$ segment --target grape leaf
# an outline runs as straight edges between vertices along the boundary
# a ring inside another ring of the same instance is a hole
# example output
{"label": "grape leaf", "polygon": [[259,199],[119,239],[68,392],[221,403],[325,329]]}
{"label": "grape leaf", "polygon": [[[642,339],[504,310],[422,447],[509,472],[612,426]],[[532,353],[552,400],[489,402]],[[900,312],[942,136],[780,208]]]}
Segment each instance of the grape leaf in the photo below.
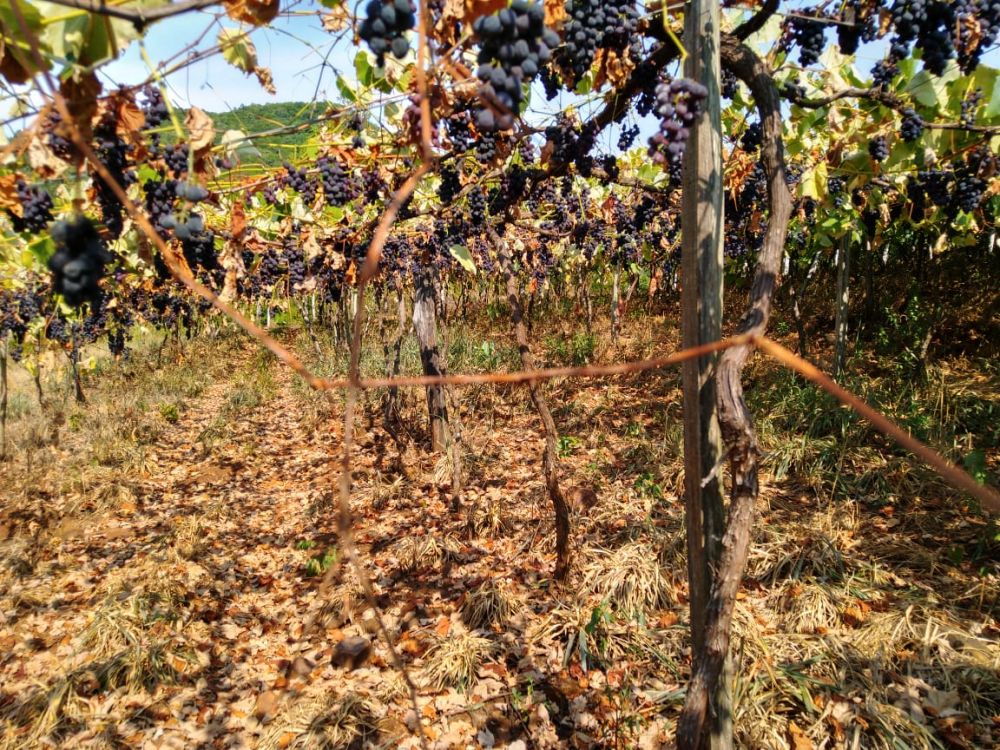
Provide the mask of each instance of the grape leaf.
{"label": "grape leaf", "polygon": [[464,245],[454,244],[449,247],[449,252],[459,263],[466,271],[472,274],[476,274],[476,266],[469,251]]}

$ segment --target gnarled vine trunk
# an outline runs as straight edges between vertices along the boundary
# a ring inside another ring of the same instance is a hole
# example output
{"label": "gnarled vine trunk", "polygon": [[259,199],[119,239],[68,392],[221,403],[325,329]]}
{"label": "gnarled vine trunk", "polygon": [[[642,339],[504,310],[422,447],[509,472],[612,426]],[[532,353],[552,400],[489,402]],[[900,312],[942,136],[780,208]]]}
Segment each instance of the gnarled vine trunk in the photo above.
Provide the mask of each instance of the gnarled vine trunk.
{"label": "gnarled vine trunk", "polygon": [[[565,577],[569,566],[569,534],[570,530],[568,505],[561,491],[558,480],[557,430],[540,382],[528,381],[527,385],[532,403],[542,423],[545,443],[543,454],[543,474],[547,491],[555,514],[557,560],[554,576],[557,580]],[[522,370],[535,370],[535,362],[530,350],[527,327],[517,279],[513,271],[511,258],[502,251],[501,262],[506,284],[506,290],[520,356]]]}
{"label": "gnarled vine trunk", "polygon": [[[751,415],[743,397],[742,370],[752,350],[750,344],[727,349],[720,358],[717,377],[717,392],[720,428],[728,450],[731,478],[729,516],[722,542],[722,551],[709,596],[703,652],[691,680],[677,731],[678,747],[684,750],[695,750],[699,745],[708,712],[709,700],[727,658],[730,640],[730,629],[737,592],[745,569],[758,490],[758,460],[757,443]],[[780,103],[773,77],[763,60],[747,46],[732,37],[723,37],[721,52],[722,64],[749,86],[757,107],[763,130],[761,156],[768,186],[768,222],[751,288],[749,306],[738,327],[738,334],[765,334],[779,275],[792,203],[785,176]]]}

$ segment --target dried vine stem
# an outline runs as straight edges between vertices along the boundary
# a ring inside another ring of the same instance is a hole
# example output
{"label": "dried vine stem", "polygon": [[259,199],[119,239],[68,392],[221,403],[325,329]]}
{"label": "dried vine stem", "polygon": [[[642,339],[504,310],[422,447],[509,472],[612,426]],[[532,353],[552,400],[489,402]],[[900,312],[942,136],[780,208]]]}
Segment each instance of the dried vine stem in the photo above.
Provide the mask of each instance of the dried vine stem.
{"label": "dried vine stem", "polygon": [[[695,656],[692,675],[677,731],[678,747],[682,750],[697,750],[701,744],[711,696],[724,666],[729,649],[731,620],[749,549],[750,535],[759,488],[757,442],[751,414],[743,398],[742,370],[752,351],[750,344],[730,348],[720,356],[717,373],[717,394],[720,428],[728,451],[732,486],[728,520],[722,542],[722,550],[708,599],[703,653]],[[720,53],[725,66],[748,85],[756,103],[763,131],[761,157],[768,185],[768,222],[750,293],[750,304],[738,327],[739,333],[759,337],[765,333],[778,278],[792,202],[785,178],[780,101],[774,80],[762,59],[746,45],[731,36],[724,36]]]}

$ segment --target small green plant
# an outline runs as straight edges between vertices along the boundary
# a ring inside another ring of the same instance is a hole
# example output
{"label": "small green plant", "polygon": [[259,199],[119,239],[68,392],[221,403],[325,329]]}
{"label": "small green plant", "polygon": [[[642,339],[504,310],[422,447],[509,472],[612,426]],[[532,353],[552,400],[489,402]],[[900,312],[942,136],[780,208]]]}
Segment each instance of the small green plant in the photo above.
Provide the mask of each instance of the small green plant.
{"label": "small green plant", "polygon": [[307,561],[304,572],[305,577],[312,577],[320,575],[326,572],[337,560],[337,553],[335,547],[329,547],[323,555],[314,557]]}
{"label": "small green plant", "polygon": [[304,539],[299,541],[295,545],[295,549],[302,550],[308,550],[312,549],[316,546],[316,542],[312,540]]}
{"label": "small green plant", "polygon": [[645,431],[645,427],[640,422],[634,421],[630,421],[626,427],[625,432],[625,437],[636,438],[641,438]]}
{"label": "small green plant", "polygon": [[607,644],[604,634],[607,626],[613,622],[613,616],[605,601],[601,603],[593,608],[589,622],[579,634],[578,643],[578,651],[582,670],[586,672],[589,667],[603,662]]}
{"label": "small green plant", "polygon": [[635,481],[633,487],[638,494],[659,500],[663,500],[664,494],[662,488],[652,473],[647,471],[642,473]]}
{"label": "small green plant", "polygon": [[169,403],[171,404],[162,404],[159,408],[159,412],[162,418],[167,422],[174,425],[179,419],[179,411],[176,404]]}
{"label": "small green plant", "polygon": [[571,436],[559,436],[557,452],[560,458],[565,458],[571,455],[579,446],[581,442],[578,438]]}
{"label": "small green plant", "polygon": [[596,337],[591,333],[582,332],[576,334],[571,341],[571,352],[573,365],[581,366],[589,363],[593,359],[596,347]]}

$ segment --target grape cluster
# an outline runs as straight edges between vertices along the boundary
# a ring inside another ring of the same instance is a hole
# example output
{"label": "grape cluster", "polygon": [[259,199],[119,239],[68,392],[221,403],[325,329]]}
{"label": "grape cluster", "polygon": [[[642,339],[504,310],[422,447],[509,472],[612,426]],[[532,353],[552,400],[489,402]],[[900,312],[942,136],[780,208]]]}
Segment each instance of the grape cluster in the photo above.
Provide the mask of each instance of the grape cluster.
{"label": "grape cluster", "polygon": [[738,80],[734,73],[725,68],[721,73],[721,97],[732,100],[737,95],[738,89]]}
{"label": "grape cluster", "polygon": [[168,119],[169,113],[166,103],[159,89],[153,86],[148,86],[143,89],[145,101],[142,110],[144,115],[146,128],[156,128]]}
{"label": "grape cluster", "polygon": [[634,126],[623,127],[619,136],[617,147],[624,152],[631,148],[639,133],[640,129],[638,125],[632,125]]}
{"label": "grape cluster", "polygon": [[177,193],[177,180],[166,180],[162,178],[158,180],[148,179],[143,186],[146,211],[152,223],[162,238],[166,238],[166,232],[170,227],[163,222],[168,216],[172,216],[173,206]]}
{"label": "grape cluster", "polygon": [[819,59],[825,46],[825,33],[827,24],[814,18],[804,18],[796,17],[789,20],[794,41],[799,47],[799,61],[802,66],[807,67],[816,63]]}
{"label": "grape cluster", "polygon": [[902,139],[907,142],[912,142],[918,140],[922,135],[924,128],[924,121],[920,115],[911,108],[906,108],[902,110],[902,119],[900,127],[900,131]]}
{"label": "grape cluster", "polygon": [[189,267],[193,270],[201,268],[207,271],[212,271],[219,268],[217,256],[214,247],[215,234],[210,230],[205,229],[202,217],[198,214],[192,212],[187,217],[186,222],[177,224],[176,234],[181,241],[182,251]]}
{"label": "grape cluster", "polygon": [[752,151],[758,148],[762,144],[763,136],[761,123],[757,122],[751,122],[748,126],[741,138],[741,148],[745,151]]}
{"label": "grape cluster", "polygon": [[275,185],[270,183],[265,185],[261,191],[262,199],[269,205],[275,205],[278,199],[277,194],[277,189]]}
{"label": "grape cluster", "polygon": [[562,83],[556,73],[549,64],[541,67],[540,78],[547,101],[551,101],[558,96]]}
{"label": "grape cluster", "polygon": [[[842,24],[838,28],[838,44],[844,54],[854,54],[858,47],[858,40],[865,42],[871,42],[878,38],[879,32],[879,25],[881,21],[879,11],[880,3],[871,3],[864,0],[847,0],[841,15]],[[852,24],[844,27],[843,23]]]}
{"label": "grape cluster", "polygon": [[283,183],[287,185],[300,194],[304,203],[308,206],[312,205],[318,192],[318,186],[315,180],[310,180],[305,169],[297,170],[294,166],[287,162],[282,165],[286,171],[286,175],[282,178]]}
{"label": "grape cluster", "polygon": [[868,143],[868,151],[872,159],[877,162],[881,162],[888,158],[890,151],[886,136],[875,136]]}
{"label": "grape cluster", "polygon": [[65,161],[72,161],[79,153],[75,145],[63,135],[62,116],[54,109],[48,113],[44,127],[47,135],[47,143],[52,152],[59,158]]}
{"label": "grape cluster", "polygon": [[304,254],[302,247],[298,245],[294,235],[285,238],[283,244],[283,251],[285,258],[288,276],[290,290],[298,287],[306,281],[307,271]]}
{"label": "grape cluster", "polygon": [[889,87],[893,80],[899,73],[899,68],[895,59],[891,57],[877,61],[872,70],[873,83],[873,87],[878,88],[885,88]]}
{"label": "grape cluster", "polygon": [[441,183],[438,190],[438,195],[442,205],[446,205],[450,204],[461,190],[461,183],[458,171],[454,167],[446,166],[441,169],[440,175],[441,179]]}
{"label": "grape cluster", "polygon": [[473,140],[471,128],[471,119],[469,113],[464,111],[454,113],[445,120],[446,130],[453,149],[460,153],[464,153],[472,146]]}
{"label": "grape cluster", "polygon": [[95,307],[100,294],[98,284],[103,276],[105,267],[112,259],[99,237],[94,224],[85,216],[79,216],[72,220],[55,222],[51,229],[51,236],[57,248],[47,264],[53,275],[53,289],[62,295],[69,304],[77,307],[88,301]]}
{"label": "grape cluster", "polygon": [[[593,64],[597,51],[602,48],[623,52],[627,44],[636,42],[639,19],[639,14],[634,0],[567,0],[565,8],[569,17],[564,28],[564,43],[558,54],[559,65],[565,70],[572,72],[574,80],[579,81],[587,72]],[[639,52],[636,48],[636,58]]]}
{"label": "grape cluster", "polygon": [[19,222],[15,221],[15,226],[22,225],[29,233],[35,233],[43,231],[52,219],[53,200],[49,194],[38,186],[29,186],[23,179],[18,179],[15,185],[17,195],[22,207],[22,215]]}
{"label": "grape cluster", "polygon": [[189,146],[185,143],[168,146],[164,151],[164,159],[168,168],[176,179],[180,177],[188,170]]}
{"label": "grape cluster", "polygon": [[[117,131],[115,120],[112,116],[104,116],[94,130],[96,155],[107,170],[111,178],[118,186],[125,188],[135,180],[134,173],[128,169],[128,156],[130,148],[120,136]],[[109,183],[101,175],[95,175],[94,187],[103,222],[110,236],[114,238],[120,237],[124,224],[124,207]]]}
{"label": "grape cluster", "polygon": [[939,169],[928,169],[918,172],[917,180],[925,195],[929,197],[934,205],[941,207],[947,206],[951,201],[951,190],[950,185],[952,178],[952,171]]}
{"label": "grape cluster", "polygon": [[974,125],[977,111],[983,99],[983,94],[982,90],[978,88],[962,100],[961,105],[960,123],[965,127],[969,127]]}
{"label": "grape cluster", "polygon": [[708,93],[706,88],[693,80],[683,78],[659,83],[656,89],[656,113],[660,118],[660,131],[650,138],[649,155],[660,164],[668,163],[679,166],[681,164],[690,128],[700,118],[703,103]]}
{"label": "grape cluster", "polygon": [[480,81],[479,95],[488,106],[479,109],[476,118],[478,128],[483,131],[506,130],[513,126],[514,117],[519,113],[523,84],[534,79],[541,65],[551,59],[551,49],[559,44],[559,36],[544,26],[545,12],[542,3],[514,0],[510,7],[504,8],[492,15],[479,17],[473,24],[473,30],[480,40],[477,76]]}
{"label": "grape cluster", "polygon": [[476,143],[475,151],[475,155],[478,161],[483,164],[487,164],[491,163],[496,159],[498,146],[496,134],[492,132],[482,132]]}
{"label": "grape cluster", "polygon": [[827,185],[827,189],[829,194],[833,199],[834,206],[838,208],[843,207],[846,202],[844,194],[845,190],[845,181],[843,177],[836,176],[828,178]]}
{"label": "grape cluster", "polygon": [[404,58],[411,46],[404,34],[415,27],[415,7],[411,0],[370,0],[365,7],[366,18],[362,22],[359,29],[359,37],[365,41],[376,58],[379,67],[384,67],[386,53],[391,52],[398,59]]}
{"label": "grape cluster", "polygon": [[482,190],[479,186],[475,186],[468,194],[468,205],[470,222],[475,228],[480,228],[485,224],[486,218],[486,197]]}
{"label": "grape cluster", "polygon": [[350,174],[344,170],[339,161],[324,154],[317,159],[317,166],[320,173],[324,197],[326,204],[332,206],[343,206],[354,198],[355,193],[353,181]]}

